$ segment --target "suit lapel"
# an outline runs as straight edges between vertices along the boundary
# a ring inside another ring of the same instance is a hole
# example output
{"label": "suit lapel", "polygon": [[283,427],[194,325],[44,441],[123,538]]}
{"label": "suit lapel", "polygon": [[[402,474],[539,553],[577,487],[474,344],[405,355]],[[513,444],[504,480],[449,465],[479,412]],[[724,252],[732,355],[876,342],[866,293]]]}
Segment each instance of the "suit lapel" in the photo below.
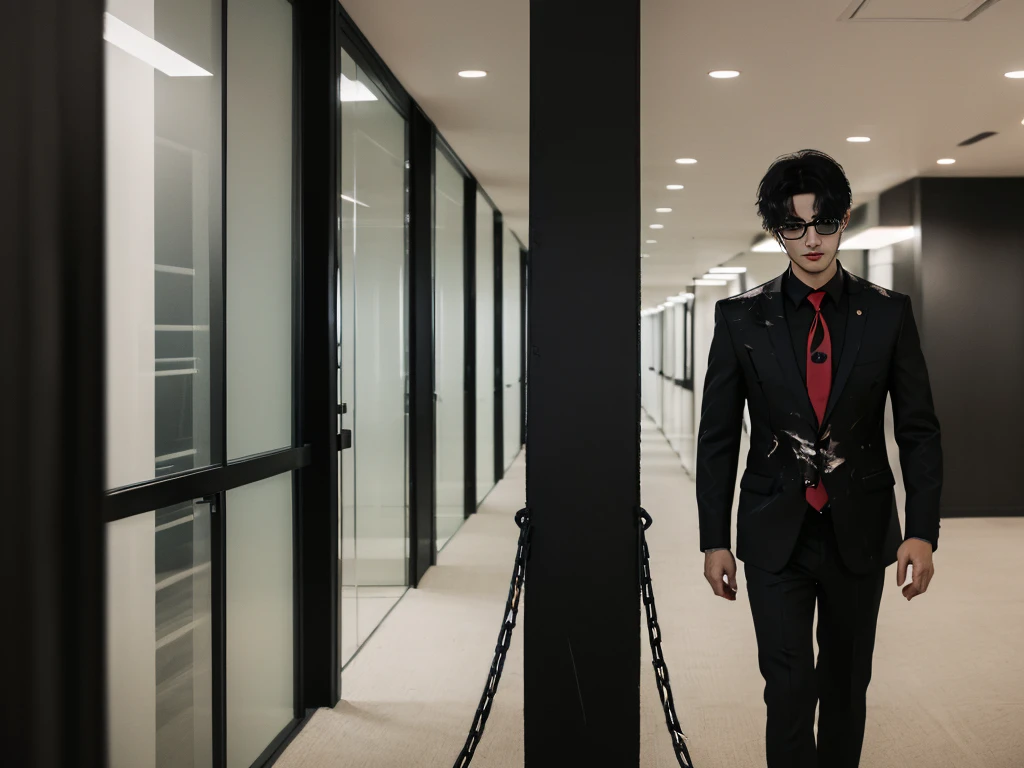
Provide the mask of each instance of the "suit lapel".
{"label": "suit lapel", "polygon": [[855,276],[844,270],[848,300],[848,306],[844,342],[835,380],[832,385],[822,424],[826,425],[851,373],[858,355],[867,319],[867,311],[865,307],[865,295],[862,282]]}
{"label": "suit lapel", "polygon": [[817,422],[807,390],[806,384],[801,378],[783,305],[784,295],[782,291],[782,274],[769,284],[759,298],[760,313],[759,322],[765,327],[774,351],[774,356],[780,368],[784,382],[798,404],[797,414],[813,428],[817,430]]}

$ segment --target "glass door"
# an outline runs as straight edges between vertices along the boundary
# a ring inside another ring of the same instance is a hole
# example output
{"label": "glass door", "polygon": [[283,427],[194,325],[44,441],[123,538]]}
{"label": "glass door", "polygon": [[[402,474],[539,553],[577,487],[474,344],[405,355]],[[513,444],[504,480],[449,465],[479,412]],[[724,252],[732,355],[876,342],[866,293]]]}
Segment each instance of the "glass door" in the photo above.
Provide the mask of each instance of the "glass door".
{"label": "glass door", "polygon": [[348,52],[342,49],[339,91],[341,110],[339,279],[340,409],[341,428],[352,434],[352,447],[341,452],[341,510],[339,554],[341,562],[341,662],[344,666],[403,594],[408,583],[408,366],[407,123]]}
{"label": "glass door", "polygon": [[439,551],[458,529],[466,517],[465,488],[465,445],[464,402],[466,389],[465,354],[465,178],[443,151],[437,148],[435,162],[435,195],[434,224],[435,272],[434,286],[436,438],[436,545]]}

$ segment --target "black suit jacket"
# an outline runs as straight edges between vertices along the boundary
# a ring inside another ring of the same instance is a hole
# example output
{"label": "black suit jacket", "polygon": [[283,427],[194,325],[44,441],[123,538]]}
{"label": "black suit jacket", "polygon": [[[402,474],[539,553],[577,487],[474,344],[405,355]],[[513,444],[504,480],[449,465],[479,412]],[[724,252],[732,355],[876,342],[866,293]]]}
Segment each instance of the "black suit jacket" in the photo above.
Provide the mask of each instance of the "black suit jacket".
{"label": "black suit jacket", "polygon": [[709,356],[698,435],[696,482],[701,550],[731,546],[731,512],[739,454],[743,405],[748,402],[751,426],[750,447],[740,484],[736,554],[740,560],[775,573],[782,569],[791,555],[807,508],[805,487],[821,478],[828,491],[836,537],[843,561],[853,572],[864,573],[893,563],[902,540],[893,487],[895,482],[887,456],[883,422],[887,392],[891,394],[900,460],[906,491],[906,535],[929,540],[937,548],[942,467],[939,425],[934,411],[929,381],[909,296],[884,289],[844,271],[848,301],[845,337],[823,422],[820,428],[799,371],[783,308],[782,275],[746,293],[716,302],[714,334]]}

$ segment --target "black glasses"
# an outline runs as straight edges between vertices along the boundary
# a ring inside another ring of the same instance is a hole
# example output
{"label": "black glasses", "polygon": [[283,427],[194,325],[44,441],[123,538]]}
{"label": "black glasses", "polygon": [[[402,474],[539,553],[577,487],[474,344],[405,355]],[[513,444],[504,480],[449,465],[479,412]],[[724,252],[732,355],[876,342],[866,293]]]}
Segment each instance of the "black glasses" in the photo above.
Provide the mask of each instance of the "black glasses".
{"label": "black glasses", "polygon": [[780,228],[776,230],[783,239],[790,240],[797,240],[803,238],[808,227],[813,225],[816,232],[820,235],[832,235],[839,231],[841,223],[838,219],[824,219],[822,220],[814,220],[810,223],[798,222],[788,222]]}

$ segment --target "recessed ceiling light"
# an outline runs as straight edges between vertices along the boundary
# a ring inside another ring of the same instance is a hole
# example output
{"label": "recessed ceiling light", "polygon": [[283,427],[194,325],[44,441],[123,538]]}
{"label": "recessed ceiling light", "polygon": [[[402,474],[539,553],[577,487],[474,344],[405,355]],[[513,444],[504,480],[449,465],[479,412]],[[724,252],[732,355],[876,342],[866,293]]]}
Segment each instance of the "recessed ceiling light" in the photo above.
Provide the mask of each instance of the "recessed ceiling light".
{"label": "recessed ceiling light", "polygon": [[657,213],[671,213],[673,209],[665,207],[661,207],[663,208],[657,208],[655,209]]}
{"label": "recessed ceiling light", "polygon": [[680,158],[675,161],[678,164],[685,165],[696,164],[698,160],[691,158]]}
{"label": "recessed ceiling light", "polygon": [[649,239],[647,241],[646,239],[646,244],[655,244],[658,242],[657,240]]}
{"label": "recessed ceiling light", "polygon": [[1005,77],[1012,79],[1024,79],[1024,70],[1020,70],[1018,71],[1013,71],[1005,73]]}
{"label": "recessed ceiling light", "polygon": [[867,143],[871,141],[870,137],[858,136],[852,136],[847,138],[847,141],[851,143]]}
{"label": "recessed ceiling light", "polygon": [[741,72],[734,70],[716,70],[708,73],[712,78],[719,79],[731,79],[739,76]]}
{"label": "recessed ceiling light", "polygon": [[955,164],[956,160],[952,158],[944,158],[937,161],[938,165],[950,165]]}
{"label": "recessed ceiling light", "polygon": [[652,224],[651,226],[650,224],[650,229],[663,229],[665,225],[659,224]]}
{"label": "recessed ceiling light", "polygon": [[668,190],[675,191],[684,189],[684,185],[674,184],[670,184],[665,188]]}
{"label": "recessed ceiling light", "polygon": [[467,78],[481,78],[486,77],[488,73],[486,71],[478,70],[465,70],[458,73],[460,77]]}

